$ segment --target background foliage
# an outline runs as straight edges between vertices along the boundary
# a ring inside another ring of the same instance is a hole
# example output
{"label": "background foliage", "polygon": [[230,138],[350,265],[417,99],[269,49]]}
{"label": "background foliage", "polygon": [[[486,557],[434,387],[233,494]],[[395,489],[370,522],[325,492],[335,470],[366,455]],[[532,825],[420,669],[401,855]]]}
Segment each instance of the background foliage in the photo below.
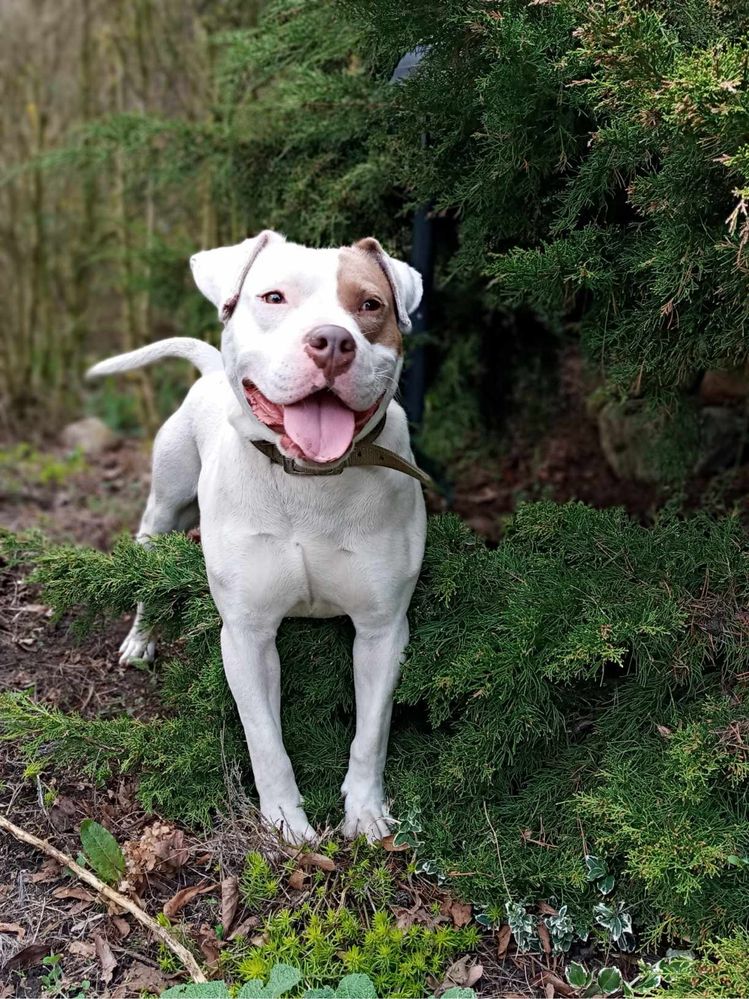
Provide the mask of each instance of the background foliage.
{"label": "background foliage", "polygon": [[[642,528],[618,512],[541,503],[521,507],[500,549],[490,550],[454,516],[431,519],[425,570],[412,609],[413,634],[399,691],[387,780],[401,819],[428,870],[455,877],[455,888],[499,918],[505,904],[554,898],[574,912],[575,926],[592,925],[596,904],[603,900],[583,861],[589,853],[601,857],[616,883],[606,905],[624,904],[647,941],[733,931],[749,919],[749,827],[746,822],[749,755],[746,697],[748,563],[737,521],[679,520],[665,513],[653,528]],[[86,721],[45,708],[22,694],[3,698],[2,717],[5,736],[20,739],[26,753],[77,764],[102,775],[115,766],[138,772],[142,800],[165,814],[205,823],[214,807],[225,807],[228,774],[247,771],[246,748],[221,668],[217,615],[208,595],[200,547],[174,534],[145,549],[124,538],[111,555],[81,548],[39,548],[27,540],[6,537],[5,557],[36,560],[46,599],[61,613],[76,610],[84,627],[129,609],[134,597],[145,600],[167,635],[182,636],[183,645],[162,675],[166,716],[147,725],[125,718]],[[285,737],[309,811],[318,821],[337,820],[352,714],[349,624],[286,621],[281,634]]]}
{"label": "background foliage", "polygon": [[[44,46],[18,46],[34,28],[27,5],[11,4],[3,15],[9,68],[17,51],[34,51],[33,60],[4,81],[10,97],[2,193],[9,223],[2,293],[11,310],[1,349],[6,421],[70,406],[87,355],[127,347],[169,331],[215,336],[211,313],[189,288],[185,258],[197,247],[235,240],[266,225],[313,244],[344,242],[373,231],[395,251],[408,252],[411,209],[427,203],[442,220],[435,339],[442,373],[434,392],[437,416],[458,399],[464,434],[476,431],[481,415],[449,359],[458,350],[463,370],[499,353],[511,367],[515,354],[543,350],[527,321],[529,307],[545,322],[545,337],[580,336],[587,356],[618,394],[649,394],[668,414],[685,413],[677,404],[704,368],[739,365],[746,359],[749,94],[746,80],[748,12],[743,2],[603,0],[391,2],[274,0],[259,7],[228,2],[203,5],[142,0],[122,9],[91,0],[74,10],[38,2]],[[399,56],[417,44],[427,47],[420,71],[397,87],[387,83]],[[153,423],[169,398],[149,389],[150,377],[137,378],[145,423]],[[46,68],[63,29],[67,44],[55,56],[67,89],[58,93]]]}

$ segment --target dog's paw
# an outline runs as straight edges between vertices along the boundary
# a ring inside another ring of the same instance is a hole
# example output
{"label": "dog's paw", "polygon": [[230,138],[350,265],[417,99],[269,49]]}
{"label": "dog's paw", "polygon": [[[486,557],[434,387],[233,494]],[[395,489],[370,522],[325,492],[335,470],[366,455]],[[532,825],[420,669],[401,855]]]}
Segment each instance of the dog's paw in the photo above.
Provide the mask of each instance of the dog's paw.
{"label": "dog's paw", "polygon": [[380,797],[357,803],[348,796],[346,801],[345,816],[343,827],[343,835],[349,839],[354,839],[360,835],[364,835],[369,842],[377,842],[390,835],[392,820],[386,805]]}
{"label": "dog's paw", "polygon": [[138,661],[153,662],[155,657],[155,643],[151,638],[149,632],[134,627],[123,641],[119,649],[119,664],[126,665]]}
{"label": "dog's paw", "polygon": [[275,804],[274,806],[261,806],[261,814],[267,824],[274,827],[284,842],[292,846],[299,847],[307,843],[315,842],[318,838],[315,830],[310,824],[302,807],[297,805],[291,805]]}

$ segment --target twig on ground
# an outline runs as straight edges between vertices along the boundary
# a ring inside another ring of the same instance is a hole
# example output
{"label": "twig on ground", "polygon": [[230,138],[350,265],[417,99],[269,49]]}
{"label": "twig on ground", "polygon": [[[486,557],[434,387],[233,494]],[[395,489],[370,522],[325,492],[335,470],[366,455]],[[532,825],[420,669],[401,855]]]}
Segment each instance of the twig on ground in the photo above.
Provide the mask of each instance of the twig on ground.
{"label": "twig on ground", "polygon": [[43,852],[71,870],[78,878],[85,882],[105,898],[126,910],[179,958],[194,982],[202,983],[208,980],[190,951],[172,936],[169,932],[129,898],[107,885],[92,873],[79,865],[70,857],[46,841],[39,838],[14,824],[4,817],[0,815],[0,830],[4,830],[19,840]]}

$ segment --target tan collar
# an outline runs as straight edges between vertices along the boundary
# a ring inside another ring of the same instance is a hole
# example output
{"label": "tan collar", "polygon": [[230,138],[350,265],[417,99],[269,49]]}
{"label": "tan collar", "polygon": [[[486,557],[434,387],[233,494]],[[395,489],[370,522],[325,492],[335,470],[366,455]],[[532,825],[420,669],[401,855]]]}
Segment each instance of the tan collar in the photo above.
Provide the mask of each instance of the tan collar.
{"label": "tan collar", "polygon": [[382,432],[386,421],[385,414],[372,431],[355,444],[349,456],[342,462],[335,466],[319,468],[299,466],[293,458],[282,455],[276,445],[268,441],[252,440],[251,443],[273,463],[281,465],[287,474],[302,476],[328,476],[341,474],[344,469],[355,466],[373,466],[390,468],[399,471],[416,479],[426,486],[433,484],[431,478],[416,466],[394,452],[380,445],[373,443],[374,439]]}

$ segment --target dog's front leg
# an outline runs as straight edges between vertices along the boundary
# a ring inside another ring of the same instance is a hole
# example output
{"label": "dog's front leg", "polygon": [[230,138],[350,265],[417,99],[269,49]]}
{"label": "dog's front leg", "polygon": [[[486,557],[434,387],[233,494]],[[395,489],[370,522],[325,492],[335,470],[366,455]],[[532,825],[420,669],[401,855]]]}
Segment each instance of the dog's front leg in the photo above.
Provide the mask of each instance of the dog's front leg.
{"label": "dog's front leg", "polygon": [[345,798],[345,813],[344,834],[351,839],[362,833],[373,842],[390,833],[389,816],[384,797],[383,779],[392,709],[392,699],[409,633],[407,617],[403,614],[384,625],[355,621],[356,633],[353,652],[356,705],[356,732],[351,747],[348,771],[342,787]]}
{"label": "dog's front leg", "polygon": [[287,841],[298,844],[316,837],[306,817],[290,760],[283,745],[280,714],[280,663],[275,641],[277,627],[260,629],[243,620],[224,624],[221,635],[222,656],[227,680],[235,700],[246,736],[262,815],[269,823],[277,827]]}

